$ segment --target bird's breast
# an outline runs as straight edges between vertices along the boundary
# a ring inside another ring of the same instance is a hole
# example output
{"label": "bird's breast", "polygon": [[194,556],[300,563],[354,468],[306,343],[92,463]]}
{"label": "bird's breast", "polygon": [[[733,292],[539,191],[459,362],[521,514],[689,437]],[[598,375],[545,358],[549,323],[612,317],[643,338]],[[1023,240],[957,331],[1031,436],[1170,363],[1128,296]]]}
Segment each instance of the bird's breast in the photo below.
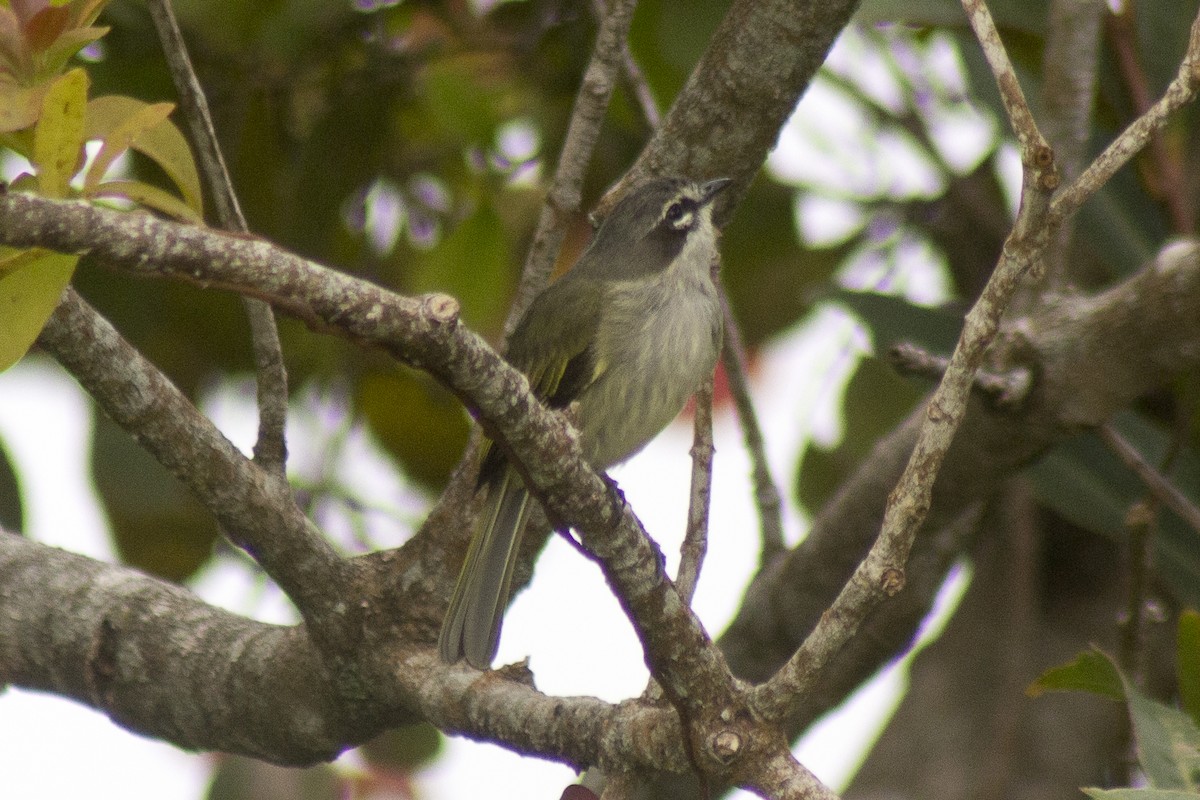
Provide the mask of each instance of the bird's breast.
{"label": "bird's breast", "polygon": [[581,443],[589,462],[603,469],[632,456],[678,415],[687,400],[713,371],[720,347],[721,315],[715,289],[707,275],[678,275],[668,271],[652,280],[623,282],[610,287],[597,337],[598,354],[605,366],[604,372],[578,397]]}

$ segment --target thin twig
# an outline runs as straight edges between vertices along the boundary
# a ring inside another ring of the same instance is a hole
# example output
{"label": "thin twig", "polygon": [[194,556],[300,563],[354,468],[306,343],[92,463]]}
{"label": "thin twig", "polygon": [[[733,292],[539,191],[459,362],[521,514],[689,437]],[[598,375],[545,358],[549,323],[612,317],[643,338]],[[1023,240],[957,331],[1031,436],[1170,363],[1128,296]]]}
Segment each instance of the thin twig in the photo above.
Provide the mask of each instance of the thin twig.
{"label": "thin twig", "polygon": [[611,0],[602,18],[591,57],[578,92],[553,180],[543,207],[512,306],[505,324],[505,339],[510,334],[534,297],[547,285],[564,238],[567,220],[580,207],[583,178],[600,131],[617,76],[623,64],[628,33],[637,0]]}
{"label": "thin twig", "polygon": [[911,455],[895,489],[889,495],[880,532],[873,546],[805,642],[774,677],[754,690],[752,705],[765,719],[787,719],[828,662],[854,634],[869,611],[904,587],[906,560],[930,507],[933,483],[965,412],[975,375],[999,328],[1000,320],[1020,282],[1043,254],[1048,240],[1046,220],[1050,194],[1058,183],[1051,151],[1033,119],[986,5],[980,0],[963,0],[963,5],[995,75],[1013,129],[1021,148],[1024,170],[1021,203],[1013,229],[1005,243],[1000,259],[978,300],[967,315],[962,333],[941,382],[926,405],[926,415]]}
{"label": "thin twig", "polygon": [[1105,424],[1099,428],[1100,436],[1105,443],[1137,476],[1158,500],[1173,511],[1193,530],[1200,534],[1200,509],[1187,497],[1175,487],[1173,483],[1147,462],[1138,450],[1130,443],[1110,424]]}
{"label": "thin twig", "polygon": [[691,449],[692,463],[690,498],[686,530],[680,550],[681,557],[675,584],[681,598],[689,605],[692,601],[707,548],[711,496],[712,492],[712,468],[714,449],[712,424],[713,382],[711,376],[694,395],[694,441]]}
{"label": "thin twig", "polygon": [[1127,572],[1128,576],[1125,616],[1119,626],[1118,661],[1124,673],[1139,683],[1141,670],[1140,657],[1142,648],[1145,596],[1148,585],[1148,558],[1157,525],[1156,503],[1138,500],[1131,505],[1125,516],[1124,525],[1128,538],[1127,546],[1128,556]]}
{"label": "thin twig", "polygon": [[777,554],[786,549],[782,516],[783,501],[778,487],[771,474],[763,437],[750,393],[745,352],[741,334],[724,289],[718,285],[724,320],[724,342],[722,358],[729,387],[743,432],[744,444],[751,458],[755,500],[759,516],[761,542],[760,565],[764,565]]}
{"label": "thin twig", "polygon": [[[629,49],[628,42],[623,42],[622,64],[623,76],[628,84],[646,123],[651,130],[656,130],[661,123],[661,114],[656,100],[645,76]],[[602,21],[606,14],[604,0],[592,0],[593,13],[598,21]]]}
{"label": "thin twig", "polygon": [[[1156,180],[1153,188],[1157,190],[1167,210],[1174,232],[1181,235],[1189,234],[1194,230],[1195,220],[1182,159],[1169,148],[1161,129],[1150,133],[1149,154],[1155,166]],[[1135,115],[1145,114],[1151,107],[1149,81],[1139,57],[1133,16],[1135,4],[1123,3],[1120,12],[1106,14],[1106,27],[1120,74],[1126,86]]]}
{"label": "thin twig", "polygon": [[1157,103],[1127,127],[1079,177],[1057,193],[1051,205],[1049,223],[1053,229],[1077,211],[1079,207],[1150,141],[1151,136],[1163,127],[1172,113],[1193,100],[1200,85],[1200,14],[1191,26],[1188,47],[1177,74]]}
{"label": "thin twig", "polygon": [[[1027,398],[1033,386],[1033,374],[1027,367],[1018,367],[1003,373],[996,373],[982,368],[977,371],[974,380],[974,388],[983,394],[994,407],[1005,409],[1015,409],[1020,407]],[[930,352],[912,343],[900,342],[891,347],[887,354],[888,361],[899,373],[939,381],[949,367],[950,359]]]}
{"label": "thin twig", "polygon": [[[1042,122],[1045,133],[1054,150],[1058,168],[1064,180],[1071,180],[1078,176],[1084,165],[1094,99],[1100,37],[1100,21],[1105,8],[1103,0],[1051,0],[1048,18],[1042,94],[1045,117]],[[1068,220],[1057,230],[1046,253],[1046,287],[1059,291],[1071,282],[1069,256],[1073,227]],[[1034,299],[1032,293],[1023,299]]]}
{"label": "thin twig", "polygon": [[[190,129],[202,172],[214,202],[221,227],[231,232],[248,233],[248,227],[234,191],[216,135],[207,101],[190,60],[183,37],[169,0],[148,0],[148,5]],[[249,321],[256,368],[259,428],[254,450],[254,460],[266,469],[282,477],[286,471],[286,419],[288,400],[287,376],[276,322],[271,307],[259,299],[243,297],[242,301]]]}

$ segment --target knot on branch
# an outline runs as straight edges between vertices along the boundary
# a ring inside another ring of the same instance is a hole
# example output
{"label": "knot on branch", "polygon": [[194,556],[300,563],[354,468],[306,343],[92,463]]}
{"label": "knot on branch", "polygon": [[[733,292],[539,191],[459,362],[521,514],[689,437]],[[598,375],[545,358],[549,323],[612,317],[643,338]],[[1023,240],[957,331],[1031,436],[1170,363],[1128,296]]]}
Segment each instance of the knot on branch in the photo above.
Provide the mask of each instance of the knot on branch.
{"label": "knot on branch", "polygon": [[462,309],[459,303],[454,297],[439,293],[434,293],[423,297],[423,310],[430,320],[440,326],[457,324]]}
{"label": "knot on branch", "polygon": [[880,588],[890,597],[895,596],[903,589],[906,581],[904,569],[891,567],[884,570],[880,579]]}
{"label": "knot on branch", "polygon": [[724,766],[729,766],[741,752],[743,743],[741,735],[730,729],[724,729],[712,735],[708,741],[709,754],[716,760]]}

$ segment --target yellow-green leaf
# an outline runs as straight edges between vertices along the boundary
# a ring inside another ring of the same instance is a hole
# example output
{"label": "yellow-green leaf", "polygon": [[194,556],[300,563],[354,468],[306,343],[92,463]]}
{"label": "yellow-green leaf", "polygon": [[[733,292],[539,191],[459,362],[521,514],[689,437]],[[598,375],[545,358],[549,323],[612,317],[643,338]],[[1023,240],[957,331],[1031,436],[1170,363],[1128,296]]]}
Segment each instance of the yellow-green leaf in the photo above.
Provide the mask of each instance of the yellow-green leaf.
{"label": "yellow-green leaf", "polygon": [[0,274],[0,370],[6,369],[20,359],[34,342],[57,305],[79,259],[79,255],[69,255],[43,251],[42,257],[17,269]]}
{"label": "yellow-green leaf", "polygon": [[143,106],[131,115],[122,120],[109,131],[102,139],[102,145],[87,171],[84,188],[85,192],[92,190],[101,180],[114,161],[148,131],[163,123],[174,108],[173,104],[164,102]]}
{"label": "yellow-green leaf", "polygon": [[66,64],[69,59],[89,44],[98,40],[108,32],[111,28],[102,26],[78,28],[67,30],[57,37],[41,56],[38,74],[46,77],[50,77],[58,73]]}
{"label": "yellow-green leaf", "polygon": [[0,275],[7,273],[26,266],[41,258],[51,251],[40,248],[33,248],[21,249],[4,246],[0,246]]}
{"label": "yellow-green leaf", "polygon": [[82,69],[76,68],[66,73],[52,84],[42,101],[41,115],[36,125],[33,163],[38,173],[41,191],[49,197],[63,197],[67,195],[70,181],[82,163],[84,138],[84,115],[87,102],[88,77]]}
{"label": "yellow-green leaf", "polygon": [[86,195],[92,197],[106,197],[127,199],[141,205],[164,213],[179,220],[195,224],[203,224],[203,219],[195,210],[177,197],[159,188],[139,181],[127,180],[115,180],[100,184],[91,191],[85,191]]}
{"label": "yellow-green leaf", "polygon": [[68,4],[72,13],[71,22],[74,27],[82,27],[90,25],[97,19],[104,7],[108,4],[109,0],[73,0]]}
{"label": "yellow-green leaf", "polygon": [[[134,141],[131,147],[155,161],[167,174],[180,190],[186,203],[202,216],[203,210],[201,188],[199,174],[186,140],[177,127],[168,118],[155,127],[146,131]],[[88,139],[104,139],[126,120],[137,114],[148,104],[127,96],[104,96],[91,99],[87,108],[86,133]]]}

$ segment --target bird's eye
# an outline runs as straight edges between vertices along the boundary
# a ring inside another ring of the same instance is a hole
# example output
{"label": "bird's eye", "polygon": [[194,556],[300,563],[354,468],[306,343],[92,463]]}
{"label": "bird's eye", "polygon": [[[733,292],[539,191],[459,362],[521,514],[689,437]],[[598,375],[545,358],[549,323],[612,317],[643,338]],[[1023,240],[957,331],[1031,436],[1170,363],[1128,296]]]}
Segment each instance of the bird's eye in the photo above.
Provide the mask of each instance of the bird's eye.
{"label": "bird's eye", "polygon": [[681,230],[690,226],[692,222],[693,210],[689,204],[681,200],[678,200],[671,203],[664,212],[663,219],[673,228],[677,230]]}

